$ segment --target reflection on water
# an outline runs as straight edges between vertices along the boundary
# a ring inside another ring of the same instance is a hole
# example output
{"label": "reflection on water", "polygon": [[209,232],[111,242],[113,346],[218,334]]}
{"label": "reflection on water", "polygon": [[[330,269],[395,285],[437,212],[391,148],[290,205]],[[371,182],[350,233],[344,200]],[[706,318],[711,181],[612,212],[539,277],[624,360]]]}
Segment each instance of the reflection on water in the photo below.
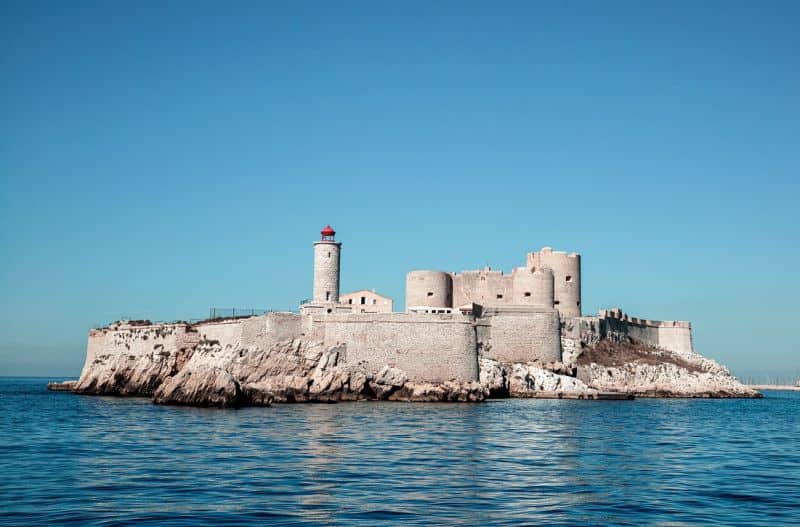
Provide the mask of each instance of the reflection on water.
{"label": "reflection on water", "polygon": [[331,405],[289,405],[228,411],[153,406],[148,400],[77,396],[44,391],[44,380],[0,379],[0,447],[4,477],[0,486],[0,525],[47,525],[70,522],[79,525],[153,524],[158,525],[219,524],[354,525],[573,525],[577,524],[664,525],[772,525],[798,522],[796,504],[800,502],[800,393],[772,392],[764,400],[658,400],[612,401],[507,400],[468,405],[381,403],[347,403]]}

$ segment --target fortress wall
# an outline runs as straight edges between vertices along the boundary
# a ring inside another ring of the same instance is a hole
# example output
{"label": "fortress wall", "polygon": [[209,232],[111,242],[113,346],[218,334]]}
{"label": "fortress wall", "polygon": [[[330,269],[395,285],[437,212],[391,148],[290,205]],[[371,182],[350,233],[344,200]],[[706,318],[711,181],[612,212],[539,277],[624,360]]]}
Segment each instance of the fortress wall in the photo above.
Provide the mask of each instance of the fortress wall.
{"label": "fortress wall", "polygon": [[314,316],[314,326],[324,326],[325,346],[345,344],[344,359],[346,364],[363,366],[371,373],[377,373],[385,364],[405,371],[412,382],[441,382],[449,380],[478,381],[478,370],[476,340],[471,318],[458,314],[439,315],[406,313],[387,314],[362,314]]}
{"label": "fortress wall", "polygon": [[669,350],[681,353],[694,353],[693,347],[691,329],[690,325],[668,325],[666,324],[659,327],[658,332],[659,346]]}
{"label": "fortress wall", "polygon": [[115,325],[106,328],[90,330],[87,343],[87,354],[84,369],[95,360],[105,355],[125,355],[135,358],[143,356],[150,356],[156,351],[172,352],[187,346],[193,347],[200,338],[197,334],[188,330],[190,326],[182,324],[155,324],[140,326],[131,326],[127,324]]}
{"label": "fortress wall", "polygon": [[299,337],[303,332],[302,316],[294,313],[275,312],[263,315],[241,319],[202,323],[195,327],[202,338],[213,341],[218,341],[223,348],[256,348],[266,349],[278,343],[292,340]]}
{"label": "fortress wall", "polygon": [[[230,320],[206,322],[195,326],[202,339],[212,341],[218,341],[220,345],[223,349],[227,347],[236,348],[242,346],[242,334],[243,320],[251,320],[249,319],[237,319]],[[253,317],[257,319],[263,317]]]}
{"label": "fortress wall", "polygon": [[473,302],[484,306],[513,304],[513,275],[505,275],[500,271],[481,270],[477,271],[466,271],[462,273],[453,275],[453,305],[456,307]]}
{"label": "fortress wall", "polygon": [[201,337],[186,324],[167,324],[133,325],[121,323],[111,325],[106,328],[91,330],[88,336],[86,358],[78,385],[79,389],[93,391],[93,387],[115,384],[118,376],[123,375],[130,381],[126,389],[129,394],[145,393],[153,388],[153,383],[169,372],[184,360],[189,350],[193,349]]}
{"label": "fortress wall", "polygon": [[525,267],[520,267],[513,270],[511,275],[512,289],[512,294],[510,295],[511,303],[515,305],[536,305],[537,290],[536,289],[538,280],[531,271],[531,270]]}
{"label": "fortress wall", "polygon": [[413,307],[433,307],[442,308],[453,307],[453,281],[451,275],[445,272],[437,271],[420,270],[407,273],[406,278],[406,309]]}
{"label": "fortress wall", "polygon": [[599,327],[603,337],[627,336],[647,345],[659,347],[679,353],[693,353],[693,348],[690,323],[686,321],[661,321],[645,319],[630,316],[617,309],[599,311]]}
{"label": "fortress wall", "polygon": [[484,356],[505,363],[537,361],[547,363],[561,360],[560,318],[556,309],[536,308],[514,313],[501,311],[486,318],[488,325],[488,339],[481,342]]}
{"label": "fortress wall", "polygon": [[273,340],[277,342],[291,340],[299,337],[304,331],[302,318],[299,314],[286,312],[276,312],[267,314],[264,318],[266,322],[266,334]]}

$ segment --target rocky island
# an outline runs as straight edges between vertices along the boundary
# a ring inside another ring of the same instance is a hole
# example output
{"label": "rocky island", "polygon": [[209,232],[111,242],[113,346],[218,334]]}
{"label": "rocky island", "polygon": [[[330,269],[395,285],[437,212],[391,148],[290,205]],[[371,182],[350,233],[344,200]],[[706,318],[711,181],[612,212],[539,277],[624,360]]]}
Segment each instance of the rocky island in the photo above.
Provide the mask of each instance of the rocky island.
{"label": "rocky island", "polygon": [[366,289],[339,296],[341,243],[328,225],[314,244],[313,299],[301,304],[298,312],[275,312],[245,317],[215,318],[199,322],[152,323],[148,321],[119,321],[89,332],[85,364],[78,381],[51,384],[50,388],[94,395],[146,396],[161,404],[229,407],[278,403],[370,400],[479,402],[489,398],[522,397],[589,399],[644,397],[760,397],[759,393],[737,381],[725,367],[694,352],[689,322],[648,320],[630,316],[617,309],[601,310],[596,316],[581,315],[580,255],[544,249],[527,254],[526,264],[507,274],[487,268],[459,273],[414,270],[406,276],[406,312],[392,312],[392,299]]}

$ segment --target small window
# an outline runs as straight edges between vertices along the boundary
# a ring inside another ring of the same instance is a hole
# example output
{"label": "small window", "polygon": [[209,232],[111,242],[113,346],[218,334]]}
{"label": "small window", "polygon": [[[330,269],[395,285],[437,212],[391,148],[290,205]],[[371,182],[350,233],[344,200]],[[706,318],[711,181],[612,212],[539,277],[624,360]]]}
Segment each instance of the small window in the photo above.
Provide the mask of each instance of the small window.
{"label": "small window", "polygon": [[566,278],[566,282],[570,282],[572,281],[572,277],[569,275],[567,275]]}
{"label": "small window", "polygon": [[434,293],[432,292],[427,292],[427,296],[430,297],[434,296]]}
{"label": "small window", "polygon": [[331,257],[331,253],[329,251],[327,254],[328,259],[329,258]]}
{"label": "small window", "polygon": [[364,296],[360,297],[360,303],[363,305],[367,304],[366,303],[366,297],[362,297]]}
{"label": "small window", "polygon": [[377,304],[377,300],[376,299],[372,299],[371,303],[372,305],[376,305]]}
{"label": "small window", "polygon": [[326,293],[326,301],[330,301],[331,294],[328,290]]}
{"label": "small window", "polygon": [[498,299],[502,299],[503,297],[503,295],[501,294],[497,294],[496,297]]}
{"label": "small window", "polygon": [[332,313],[332,309],[328,308],[327,311],[328,314]]}
{"label": "small window", "polygon": [[554,305],[558,305],[561,303],[557,300],[555,300],[554,303]]}
{"label": "small window", "polygon": [[349,299],[348,300],[348,304],[352,304],[353,303],[353,299],[351,298]]}
{"label": "small window", "polygon": [[530,297],[531,295],[531,293],[529,292],[525,292],[524,295],[526,297]]}
{"label": "small window", "polygon": [[485,276],[481,276],[481,280],[484,281],[485,281],[486,277],[485,279]]}

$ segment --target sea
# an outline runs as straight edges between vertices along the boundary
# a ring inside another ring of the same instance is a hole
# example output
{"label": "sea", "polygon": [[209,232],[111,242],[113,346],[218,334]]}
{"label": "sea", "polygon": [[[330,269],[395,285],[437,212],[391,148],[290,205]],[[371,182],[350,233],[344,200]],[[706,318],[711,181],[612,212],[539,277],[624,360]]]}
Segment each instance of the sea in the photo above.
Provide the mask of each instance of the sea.
{"label": "sea", "polygon": [[0,525],[28,526],[339,525],[461,525],[468,526],[681,525],[800,525],[800,392],[765,392],[765,398],[732,400],[640,399],[631,401],[501,400],[473,404],[377,403],[300,404],[226,410],[156,406],[149,399],[87,396],[46,391],[47,378],[0,378]]}

